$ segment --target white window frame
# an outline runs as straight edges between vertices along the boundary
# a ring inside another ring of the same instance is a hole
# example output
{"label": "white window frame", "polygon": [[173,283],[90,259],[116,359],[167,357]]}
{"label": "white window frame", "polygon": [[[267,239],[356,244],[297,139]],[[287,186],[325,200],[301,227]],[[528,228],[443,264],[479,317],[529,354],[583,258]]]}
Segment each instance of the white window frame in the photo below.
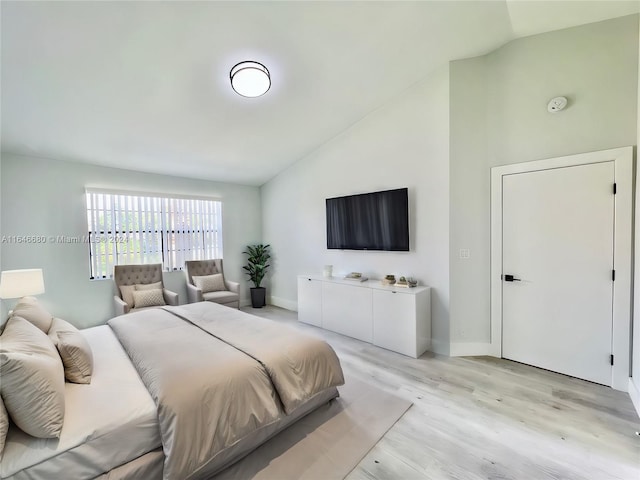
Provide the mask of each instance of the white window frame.
{"label": "white window frame", "polygon": [[198,260],[223,257],[222,230],[222,201],[217,198],[143,192],[122,191],[87,187],[85,191],[86,200],[90,269],[90,280],[112,278],[114,265],[153,263],[162,263],[164,271],[183,270],[185,260]]}

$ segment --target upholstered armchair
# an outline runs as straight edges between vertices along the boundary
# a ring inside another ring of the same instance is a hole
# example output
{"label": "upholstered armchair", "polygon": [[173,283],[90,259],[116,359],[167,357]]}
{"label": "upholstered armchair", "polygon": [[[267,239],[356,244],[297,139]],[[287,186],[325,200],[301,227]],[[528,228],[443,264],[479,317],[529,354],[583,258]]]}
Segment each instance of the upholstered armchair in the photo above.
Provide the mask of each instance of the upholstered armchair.
{"label": "upholstered armchair", "polygon": [[185,268],[187,279],[187,295],[189,303],[204,301],[209,301],[236,308],[239,308],[240,292],[240,283],[229,281],[224,278],[223,269],[223,263],[222,259],[214,259],[216,260],[185,261]]}
{"label": "upholstered armchair", "polygon": [[178,294],[163,288],[162,264],[141,264],[139,265],[119,265],[114,267],[114,280],[116,292],[114,296],[114,301],[116,316],[138,310],[165,305],[178,305]]}

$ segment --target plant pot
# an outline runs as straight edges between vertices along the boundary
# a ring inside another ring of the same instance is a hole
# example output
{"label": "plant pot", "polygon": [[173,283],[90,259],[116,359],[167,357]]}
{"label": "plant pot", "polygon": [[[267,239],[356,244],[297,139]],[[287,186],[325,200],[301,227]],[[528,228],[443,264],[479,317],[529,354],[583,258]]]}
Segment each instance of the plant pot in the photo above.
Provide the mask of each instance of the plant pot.
{"label": "plant pot", "polygon": [[255,308],[261,308],[266,305],[266,287],[253,287],[250,288],[252,307]]}

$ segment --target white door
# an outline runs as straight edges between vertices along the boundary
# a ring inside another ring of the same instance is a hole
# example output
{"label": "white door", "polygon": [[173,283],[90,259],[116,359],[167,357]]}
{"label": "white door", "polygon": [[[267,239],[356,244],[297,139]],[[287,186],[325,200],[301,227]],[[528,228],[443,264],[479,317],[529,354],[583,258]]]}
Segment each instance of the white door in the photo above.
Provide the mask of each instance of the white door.
{"label": "white door", "polygon": [[507,175],[503,176],[503,287],[502,351],[505,358],[611,386],[612,372],[610,357],[612,352],[613,296],[612,274],[614,249],[614,162],[598,163]]}

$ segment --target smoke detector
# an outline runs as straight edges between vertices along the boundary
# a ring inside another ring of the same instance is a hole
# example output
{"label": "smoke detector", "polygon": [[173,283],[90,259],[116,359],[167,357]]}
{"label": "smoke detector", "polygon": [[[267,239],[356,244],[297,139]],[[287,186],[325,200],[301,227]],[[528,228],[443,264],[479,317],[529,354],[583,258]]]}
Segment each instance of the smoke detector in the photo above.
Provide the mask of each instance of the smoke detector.
{"label": "smoke detector", "polygon": [[548,112],[553,113],[558,112],[562,110],[566,107],[568,102],[566,97],[559,96],[550,100],[547,106]]}

